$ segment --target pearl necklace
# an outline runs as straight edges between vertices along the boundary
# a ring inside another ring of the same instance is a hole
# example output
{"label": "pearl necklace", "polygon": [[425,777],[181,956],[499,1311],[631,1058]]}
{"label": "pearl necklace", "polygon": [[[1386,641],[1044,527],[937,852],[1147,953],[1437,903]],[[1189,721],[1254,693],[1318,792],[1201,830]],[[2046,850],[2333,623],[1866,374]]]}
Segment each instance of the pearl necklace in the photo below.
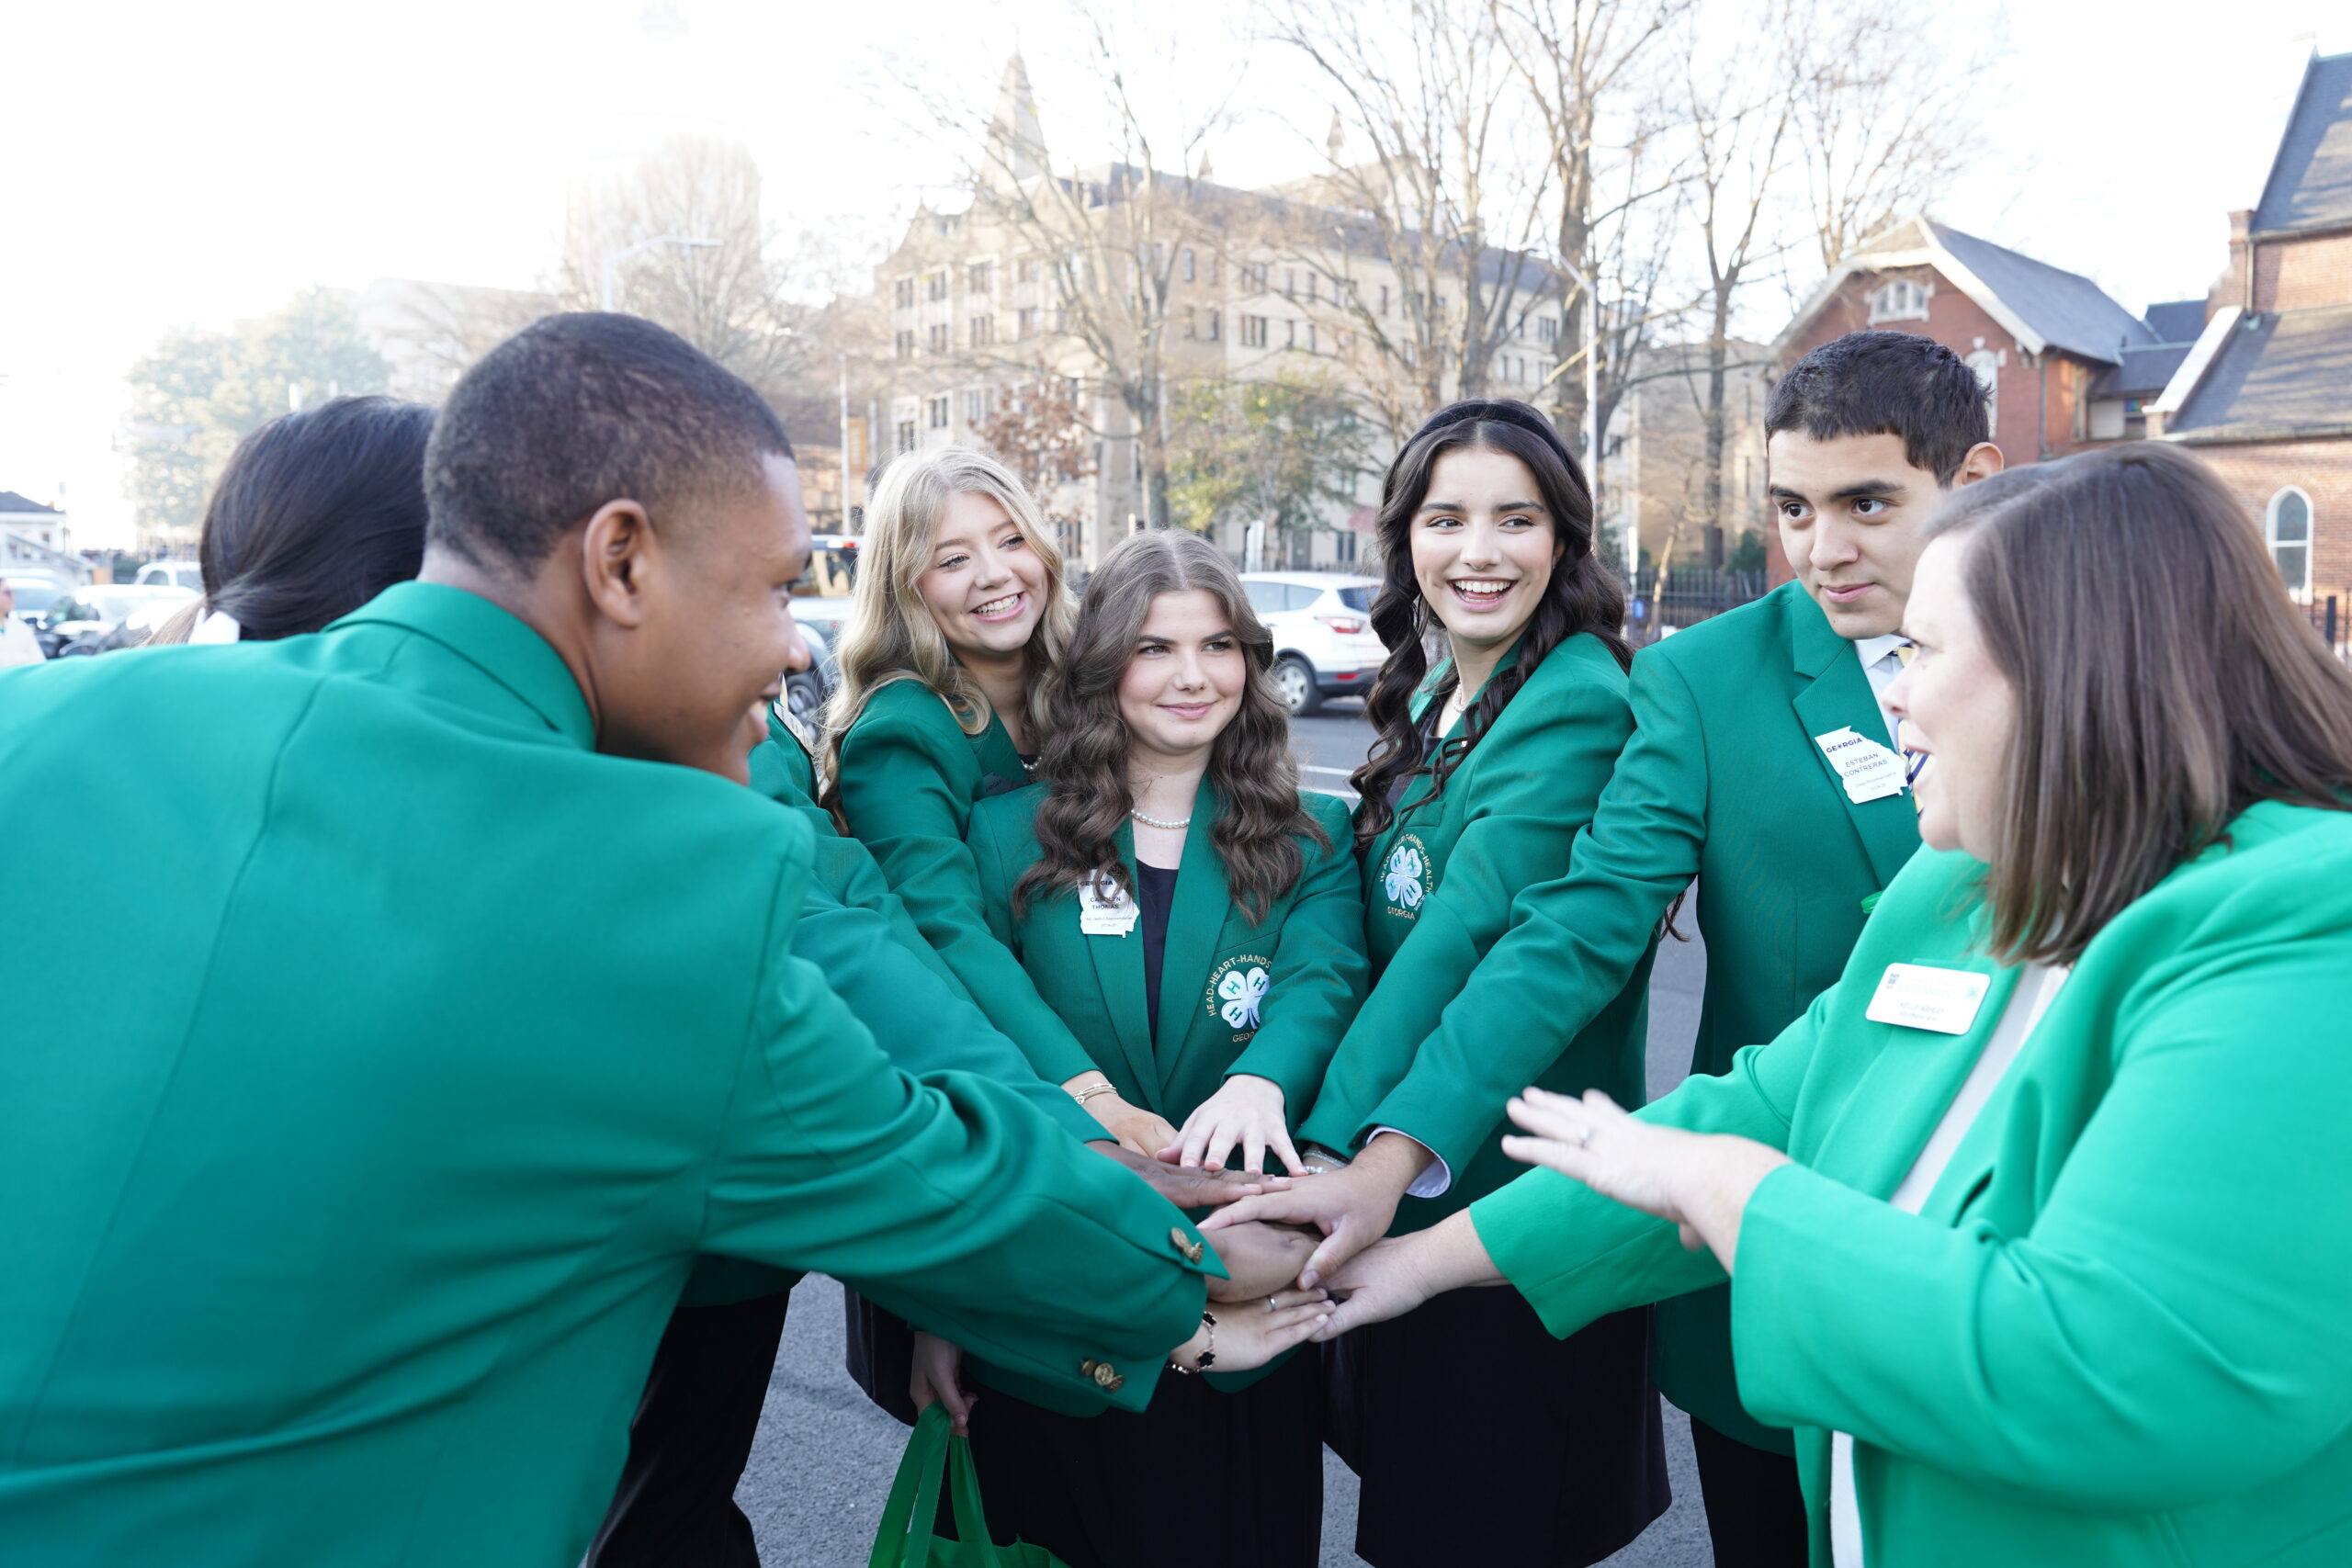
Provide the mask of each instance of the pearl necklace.
{"label": "pearl necklace", "polygon": [[1159,819],[1147,815],[1139,810],[1131,809],[1130,815],[1133,819],[1147,826],[1166,830],[1177,830],[1188,828],[1192,820],[1191,817],[1172,821]]}

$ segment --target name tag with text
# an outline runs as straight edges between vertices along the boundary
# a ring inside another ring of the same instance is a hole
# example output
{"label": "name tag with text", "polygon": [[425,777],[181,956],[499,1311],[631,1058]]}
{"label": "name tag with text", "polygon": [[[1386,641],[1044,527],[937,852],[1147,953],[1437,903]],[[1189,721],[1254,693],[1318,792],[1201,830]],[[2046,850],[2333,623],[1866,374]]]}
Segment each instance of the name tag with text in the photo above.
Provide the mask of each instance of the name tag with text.
{"label": "name tag with text", "polygon": [[1902,755],[1848,727],[1813,738],[1840,779],[1852,803],[1860,804],[1902,793],[1906,786],[1906,772]]}
{"label": "name tag with text", "polygon": [[1957,1035],[1970,1032],[1989,986],[1989,975],[1917,964],[1894,964],[1888,965],[1865,1013],[1871,1021]]}
{"label": "name tag with text", "polygon": [[1126,890],[1105,879],[1088,883],[1081,890],[1080,897],[1080,932],[1085,935],[1110,935],[1125,937],[1139,919],[1139,908]]}

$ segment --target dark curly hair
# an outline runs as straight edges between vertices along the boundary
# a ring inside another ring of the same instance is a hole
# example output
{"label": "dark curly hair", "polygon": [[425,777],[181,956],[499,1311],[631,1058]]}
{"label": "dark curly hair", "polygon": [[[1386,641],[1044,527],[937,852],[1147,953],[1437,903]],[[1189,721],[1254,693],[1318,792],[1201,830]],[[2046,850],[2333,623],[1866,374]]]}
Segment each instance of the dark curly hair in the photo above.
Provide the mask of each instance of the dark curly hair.
{"label": "dark curly hair", "polygon": [[[1446,780],[1491,727],[1517,691],[1561,642],[1582,632],[1595,635],[1628,670],[1633,652],[1622,635],[1625,593],[1616,576],[1593,555],[1594,518],[1590,490],[1579,466],[1542,412],[1528,403],[1506,400],[1469,400],[1439,410],[1407,443],[1386,472],[1377,520],[1383,581],[1369,617],[1389,653],[1366,697],[1366,715],[1379,733],[1372,753],[1350,781],[1360,796],[1354,821],[1359,846],[1379,835],[1395,818],[1389,797],[1398,783],[1425,771],[1433,776],[1431,800],[1442,792]],[[1429,671],[1424,641],[1436,618],[1420,593],[1413,565],[1410,534],[1440,457],[1455,450],[1486,450],[1515,457],[1532,475],[1555,536],[1553,573],[1529,620],[1511,667],[1498,671],[1463,718],[1461,730],[1428,759],[1421,758],[1411,701]]]}
{"label": "dark curly hair", "polygon": [[1115,840],[1135,803],[1127,772],[1132,736],[1119,711],[1118,690],[1154,598],[1166,593],[1204,590],[1217,599],[1248,664],[1249,677],[1238,711],[1214,743],[1206,773],[1222,806],[1212,837],[1233,901],[1259,923],[1306,869],[1301,836],[1327,849],[1330,841],[1300,801],[1298,767],[1290,751],[1287,712],[1271,680],[1274,641],[1250,604],[1234,568],[1207,538],[1181,531],[1152,531],[1123,540],[1092,575],[1065,658],[1048,682],[1052,727],[1036,771],[1049,787],[1035,820],[1041,856],[1021,878],[1012,894],[1016,914],[1025,914],[1030,899],[1062,890],[1077,891],[1099,875],[1129,887]]}

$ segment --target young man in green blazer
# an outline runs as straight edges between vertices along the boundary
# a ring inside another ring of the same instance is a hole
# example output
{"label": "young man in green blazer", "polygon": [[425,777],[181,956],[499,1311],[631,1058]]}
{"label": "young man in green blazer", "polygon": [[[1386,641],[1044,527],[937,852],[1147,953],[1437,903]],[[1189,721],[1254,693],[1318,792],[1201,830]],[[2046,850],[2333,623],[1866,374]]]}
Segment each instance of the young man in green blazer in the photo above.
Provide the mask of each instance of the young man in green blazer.
{"label": "young man in green blazer", "polygon": [[1076,1145],[1009,1089],[955,1073],[922,1085],[892,1068],[813,968],[786,953],[811,859],[808,828],[742,789],[745,715],[775,688],[790,627],[782,597],[807,553],[786,502],[790,447],[758,396],[674,336],[630,317],[550,317],[493,351],[450,394],[427,457],[433,515],[424,572],[319,637],[11,673],[0,707],[0,814],[52,827],[18,849],[31,876],[97,875],[123,899],[107,942],[61,926],[21,931],[0,953],[14,1032],[0,1063],[0,1180],[11,1192],[0,1336],[0,1540],[29,1565],[126,1560],[163,1540],[193,1563],[576,1563],[607,1497],[653,1344],[698,1254],[829,1271],[913,1314],[948,1307],[990,1360],[1055,1377],[1074,1353],[1146,1374],[1197,1324],[1212,1258],[1149,1190]]}
{"label": "young man in green blazer", "polygon": [[[1491,1159],[1502,1103],[1619,999],[1672,902],[1696,879],[1708,977],[1691,1070],[1722,1074],[1738,1048],[1771,1038],[1840,974],[1872,900],[1918,848],[1917,823],[1877,695],[1899,666],[1897,627],[1926,520],[1951,489],[1999,470],[1980,382],[1951,351],[1923,336],[1882,332],[1849,334],[1810,354],[1775,385],[1767,412],[1767,487],[1795,581],[1640,651],[1629,681],[1634,728],[1564,871],[1519,893],[1509,929],[1450,997],[1435,1027],[1386,1069],[1385,1090],[1355,1095],[1345,1127],[1316,1126],[1317,1136],[1359,1138],[1383,1125],[1412,1134],[1458,1170],[1479,1149]],[[1653,1364],[1659,1387],[1690,1416],[1717,1562],[1724,1568],[1804,1562],[1804,1518],[1787,1432],[1755,1420],[1740,1404],[1733,1374],[1725,1292],[1710,1290],[1659,1304]],[[1317,1254],[1321,1274],[1352,1247]]]}

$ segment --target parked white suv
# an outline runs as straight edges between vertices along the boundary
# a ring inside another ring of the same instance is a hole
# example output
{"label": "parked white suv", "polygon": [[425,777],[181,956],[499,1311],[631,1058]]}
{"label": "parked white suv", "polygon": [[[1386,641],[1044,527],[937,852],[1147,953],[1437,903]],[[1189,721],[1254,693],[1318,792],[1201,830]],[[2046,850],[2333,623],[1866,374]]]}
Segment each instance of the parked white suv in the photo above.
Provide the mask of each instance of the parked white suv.
{"label": "parked white suv", "polygon": [[134,580],[134,586],[151,586],[190,589],[201,593],[203,586],[200,562],[194,560],[155,560],[141,567]]}
{"label": "parked white suv", "polygon": [[1292,714],[1301,716],[1317,713],[1326,696],[1359,694],[1368,689],[1385,655],[1385,648],[1371,629],[1368,613],[1380,585],[1376,580],[1351,574],[1306,571],[1243,573],[1242,581],[1250,602],[1273,636],[1275,646],[1274,681]]}

